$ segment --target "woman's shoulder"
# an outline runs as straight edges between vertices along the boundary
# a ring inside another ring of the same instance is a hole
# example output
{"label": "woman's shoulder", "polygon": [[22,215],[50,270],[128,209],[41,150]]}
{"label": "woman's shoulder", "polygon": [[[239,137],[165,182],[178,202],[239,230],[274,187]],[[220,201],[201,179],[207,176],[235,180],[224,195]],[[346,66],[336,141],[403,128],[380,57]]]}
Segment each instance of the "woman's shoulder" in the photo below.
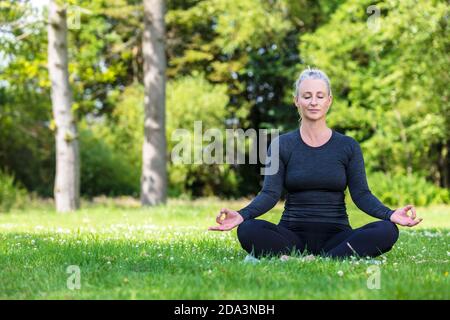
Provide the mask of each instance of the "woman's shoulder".
{"label": "woman's shoulder", "polygon": [[357,140],[351,136],[345,134],[333,129],[336,138],[341,144],[345,144],[353,146],[356,144],[359,144]]}
{"label": "woman's shoulder", "polygon": [[290,155],[295,148],[295,144],[298,143],[296,139],[296,130],[292,130],[284,133],[278,134],[274,137],[271,139],[270,146],[271,152],[272,154],[275,147],[278,151],[281,158],[282,159],[286,161],[290,158]]}
{"label": "woman's shoulder", "polygon": [[299,138],[299,133],[298,129],[296,129],[280,134],[277,138],[281,148],[285,150],[292,148],[295,144],[299,142],[298,140]]}
{"label": "woman's shoulder", "polygon": [[[299,128],[280,134],[275,138],[271,141],[277,141],[282,149],[289,149],[300,143],[300,139]],[[349,135],[347,135],[335,129],[332,129],[334,133],[333,132],[334,137],[333,138],[337,144],[337,145],[341,146],[346,146],[352,149],[360,145],[356,139]]]}
{"label": "woman's shoulder", "polygon": [[356,153],[361,152],[361,147],[359,142],[353,137],[349,135],[335,131],[336,141],[336,145],[340,147],[338,148],[341,150],[350,157]]}
{"label": "woman's shoulder", "polygon": [[280,139],[281,140],[282,140],[285,142],[293,141],[297,139],[299,134],[299,128],[292,130],[279,135]]}
{"label": "woman's shoulder", "polygon": [[297,130],[294,130],[283,133],[279,133],[274,136],[271,140],[272,143],[275,142],[279,143],[280,145],[282,144],[284,145],[289,144],[295,141],[295,134]]}

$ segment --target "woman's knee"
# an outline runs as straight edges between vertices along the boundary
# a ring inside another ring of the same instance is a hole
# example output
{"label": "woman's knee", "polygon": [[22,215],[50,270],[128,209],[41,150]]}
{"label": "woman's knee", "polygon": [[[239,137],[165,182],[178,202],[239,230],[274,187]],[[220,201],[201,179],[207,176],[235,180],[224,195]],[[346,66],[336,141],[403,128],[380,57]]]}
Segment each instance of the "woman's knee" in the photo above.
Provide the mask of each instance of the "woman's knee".
{"label": "woman's knee", "polygon": [[246,233],[246,229],[247,231],[251,226],[251,218],[250,220],[246,220],[240,223],[237,228],[237,235],[239,239]]}
{"label": "woman's knee", "polygon": [[250,220],[246,220],[239,224],[237,228],[237,235],[240,242],[245,241],[246,238],[247,240],[249,235],[250,236],[253,231],[257,226],[258,225],[254,222],[257,220],[253,219],[248,219]]}
{"label": "woman's knee", "polygon": [[239,240],[244,239],[250,235],[257,229],[263,227],[263,222],[265,221],[253,219],[248,219],[239,224],[237,228],[237,235],[239,239]]}
{"label": "woman's knee", "polygon": [[258,257],[261,253],[262,248],[260,248],[261,244],[261,240],[264,238],[263,233],[261,229],[265,226],[265,221],[252,219],[244,221],[238,225],[237,230],[237,236],[240,243],[243,249],[248,252]]}
{"label": "woman's knee", "polygon": [[396,224],[390,221],[381,221],[379,222],[382,227],[384,231],[383,233],[384,237],[386,237],[393,246],[397,241],[399,237],[399,230]]}

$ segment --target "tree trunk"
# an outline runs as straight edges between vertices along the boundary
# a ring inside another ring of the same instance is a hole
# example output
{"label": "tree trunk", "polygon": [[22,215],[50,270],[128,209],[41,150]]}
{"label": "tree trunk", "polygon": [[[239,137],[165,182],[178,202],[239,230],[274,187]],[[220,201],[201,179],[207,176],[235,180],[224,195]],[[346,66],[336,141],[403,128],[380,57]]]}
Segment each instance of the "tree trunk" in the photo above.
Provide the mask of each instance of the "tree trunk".
{"label": "tree trunk", "polygon": [[141,181],[141,201],[142,205],[153,205],[166,202],[167,190],[166,148],[165,122],[165,77],[166,67],[165,44],[165,28],[164,17],[166,8],[164,0],[144,0],[144,23],[143,44],[145,98],[144,103],[145,112],[143,154],[143,163]]}
{"label": "tree trunk", "polygon": [[68,64],[67,41],[67,33],[66,10],[58,5],[55,0],[50,0],[49,5],[48,46],[48,63],[49,75],[51,82],[51,94],[53,114],[55,125],[56,155],[56,171],[54,193],[57,212],[66,212],[75,210],[79,208],[80,170],[78,136],[75,120],[72,114],[72,93],[69,83]]}

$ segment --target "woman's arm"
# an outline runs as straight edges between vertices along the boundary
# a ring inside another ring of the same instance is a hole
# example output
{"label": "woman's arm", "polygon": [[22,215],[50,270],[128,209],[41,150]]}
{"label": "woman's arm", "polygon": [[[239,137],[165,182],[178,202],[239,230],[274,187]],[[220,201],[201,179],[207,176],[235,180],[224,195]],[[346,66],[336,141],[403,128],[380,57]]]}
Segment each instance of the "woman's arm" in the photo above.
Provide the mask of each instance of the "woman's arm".
{"label": "woman's arm", "polygon": [[[269,175],[265,175],[262,189],[258,195],[251,201],[251,203],[242,209],[238,210],[239,214],[244,218],[244,221],[250,219],[255,218],[265,213],[271,209],[276,205],[280,198],[283,190],[286,166],[282,154],[282,147],[279,139],[276,144],[272,142],[270,146],[269,145],[267,160],[278,162],[278,170],[275,171],[275,174]],[[275,146],[279,149],[275,151],[271,149]],[[266,168],[269,163],[266,160]],[[275,160],[274,157],[278,157]]]}
{"label": "woman's arm", "polygon": [[366,176],[364,160],[360,145],[356,140],[352,139],[352,146],[353,152],[347,168],[347,181],[351,197],[353,201],[359,209],[372,216],[384,220],[390,220],[391,215],[396,211],[387,207],[374,196],[369,189]]}

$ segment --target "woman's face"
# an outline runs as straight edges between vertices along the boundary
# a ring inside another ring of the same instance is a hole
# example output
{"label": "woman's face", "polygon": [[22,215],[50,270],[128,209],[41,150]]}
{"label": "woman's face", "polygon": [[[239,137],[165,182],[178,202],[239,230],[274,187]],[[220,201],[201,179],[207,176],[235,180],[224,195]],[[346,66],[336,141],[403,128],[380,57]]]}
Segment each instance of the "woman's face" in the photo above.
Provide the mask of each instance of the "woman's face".
{"label": "woman's face", "polygon": [[294,98],[294,102],[298,109],[299,115],[300,113],[303,119],[317,120],[321,119],[325,117],[328,111],[332,101],[332,95],[328,96],[328,91],[326,83],[322,80],[318,79],[308,79],[301,82],[299,89],[299,93],[298,97]]}

